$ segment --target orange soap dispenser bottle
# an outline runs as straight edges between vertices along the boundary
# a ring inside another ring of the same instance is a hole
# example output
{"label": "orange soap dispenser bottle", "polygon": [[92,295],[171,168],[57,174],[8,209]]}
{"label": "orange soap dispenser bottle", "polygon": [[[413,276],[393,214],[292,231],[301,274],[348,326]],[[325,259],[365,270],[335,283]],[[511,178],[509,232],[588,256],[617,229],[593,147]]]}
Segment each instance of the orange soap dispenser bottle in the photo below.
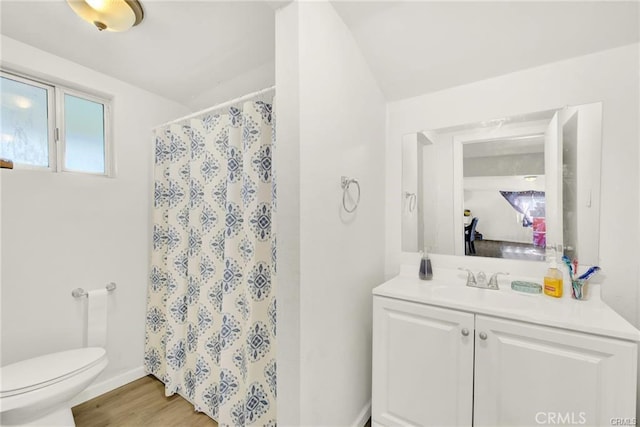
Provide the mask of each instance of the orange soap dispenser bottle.
{"label": "orange soap dispenser bottle", "polygon": [[544,280],[544,292],[546,295],[558,298],[562,297],[563,293],[563,277],[562,273],[558,268],[557,262],[555,257],[550,259],[549,267],[545,275]]}

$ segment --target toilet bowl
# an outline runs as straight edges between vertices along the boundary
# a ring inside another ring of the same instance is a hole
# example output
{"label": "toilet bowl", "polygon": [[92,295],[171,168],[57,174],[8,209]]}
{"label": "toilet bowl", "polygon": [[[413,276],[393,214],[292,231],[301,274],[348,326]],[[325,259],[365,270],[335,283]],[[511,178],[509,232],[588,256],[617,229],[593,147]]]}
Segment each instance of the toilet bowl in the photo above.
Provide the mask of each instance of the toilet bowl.
{"label": "toilet bowl", "polygon": [[89,347],[50,354],[14,363],[0,368],[0,426],[24,425],[53,427],[54,426],[75,426],[69,401],[86,388],[104,369],[109,364],[104,348]]}

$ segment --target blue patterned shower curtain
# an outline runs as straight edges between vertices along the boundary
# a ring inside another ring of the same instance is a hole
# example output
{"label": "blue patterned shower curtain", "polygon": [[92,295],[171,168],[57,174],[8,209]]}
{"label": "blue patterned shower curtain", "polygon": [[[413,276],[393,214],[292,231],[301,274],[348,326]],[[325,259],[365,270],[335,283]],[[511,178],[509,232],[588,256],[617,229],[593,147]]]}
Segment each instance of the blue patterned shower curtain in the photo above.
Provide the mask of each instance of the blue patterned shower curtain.
{"label": "blue patterned shower curtain", "polygon": [[153,213],[153,243],[146,318],[145,369],[165,383],[166,396],[178,393],[193,403],[196,410],[204,412],[218,421],[221,426],[276,425],[276,359],[275,236],[273,226],[273,214],[275,207],[275,189],[272,178],[272,153],[275,137],[271,104],[255,101],[245,103],[241,108],[233,107],[221,114],[209,114],[155,130],[155,191]]}

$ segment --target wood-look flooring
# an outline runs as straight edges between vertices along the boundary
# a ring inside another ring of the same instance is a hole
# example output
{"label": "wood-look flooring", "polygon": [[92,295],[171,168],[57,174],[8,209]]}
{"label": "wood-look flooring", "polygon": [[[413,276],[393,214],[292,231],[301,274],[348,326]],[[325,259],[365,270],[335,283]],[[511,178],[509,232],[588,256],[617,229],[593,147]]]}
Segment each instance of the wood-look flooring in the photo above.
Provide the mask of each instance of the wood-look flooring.
{"label": "wood-look flooring", "polygon": [[126,427],[130,426],[179,427],[218,427],[217,423],[205,414],[194,411],[193,405],[177,394],[170,397],[164,397],[164,384],[154,377],[149,375],[105,394],[74,407],[72,410],[75,421],[77,427]]}
{"label": "wood-look flooring", "polygon": [[[145,427],[218,427],[217,423],[206,415],[194,411],[193,405],[177,394],[170,397],[164,397],[164,384],[154,377],[149,375],[72,408],[73,415],[77,427]],[[371,420],[369,419],[364,427],[371,427]]]}
{"label": "wood-look flooring", "polygon": [[[545,249],[531,244],[514,242],[487,240],[475,240],[474,245],[477,252],[471,256],[489,257],[494,258],[519,259],[539,261],[545,261]],[[468,253],[465,255],[472,255]]]}

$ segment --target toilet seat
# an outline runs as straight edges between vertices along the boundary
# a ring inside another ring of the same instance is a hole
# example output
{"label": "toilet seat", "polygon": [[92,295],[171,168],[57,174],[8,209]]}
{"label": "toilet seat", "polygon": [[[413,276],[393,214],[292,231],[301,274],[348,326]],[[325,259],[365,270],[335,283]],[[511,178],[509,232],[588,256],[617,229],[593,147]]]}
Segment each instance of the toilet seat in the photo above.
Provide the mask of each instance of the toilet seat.
{"label": "toilet seat", "polygon": [[0,398],[4,398],[30,392],[64,380],[90,368],[100,363],[106,359],[106,352],[103,348],[95,347],[89,347],[55,353],[42,356],[14,363],[0,368]]}

